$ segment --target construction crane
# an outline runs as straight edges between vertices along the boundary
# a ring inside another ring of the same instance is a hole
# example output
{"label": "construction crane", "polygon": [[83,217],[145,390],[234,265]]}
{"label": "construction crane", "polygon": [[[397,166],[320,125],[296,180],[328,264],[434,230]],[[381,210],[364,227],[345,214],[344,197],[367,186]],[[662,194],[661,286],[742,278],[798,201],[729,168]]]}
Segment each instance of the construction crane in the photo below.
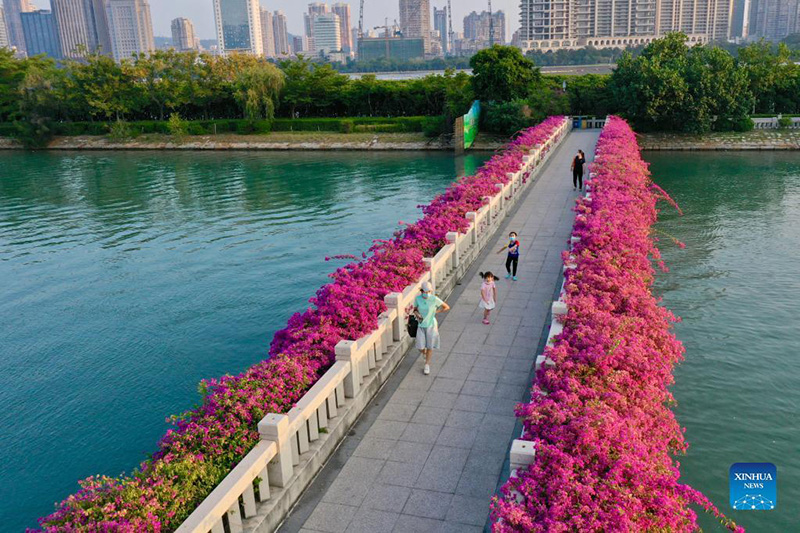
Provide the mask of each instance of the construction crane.
{"label": "construction crane", "polygon": [[450,54],[452,55],[455,49],[454,44],[454,34],[452,20],[452,13],[451,0],[447,0],[447,11],[449,27],[448,32],[448,45],[450,49]]}
{"label": "construction crane", "polygon": [[490,48],[494,46],[494,21],[492,9],[492,5],[491,0],[488,0],[488,8],[490,21],[489,36],[489,40]]}
{"label": "construction crane", "polygon": [[[372,29],[377,30],[382,29],[386,32],[384,34],[385,38],[386,54],[386,60],[390,59],[391,54],[390,49],[390,29],[395,28],[388,25],[388,16],[385,20],[385,26],[377,26]],[[397,25],[397,21],[395,19],[395,26]]]}
{"label": "construction crane", "polygon": [[364,13],[364,0],[360,0],[359,20],[358,31],[358,35],[359,39],[364,37],[363,33]]}

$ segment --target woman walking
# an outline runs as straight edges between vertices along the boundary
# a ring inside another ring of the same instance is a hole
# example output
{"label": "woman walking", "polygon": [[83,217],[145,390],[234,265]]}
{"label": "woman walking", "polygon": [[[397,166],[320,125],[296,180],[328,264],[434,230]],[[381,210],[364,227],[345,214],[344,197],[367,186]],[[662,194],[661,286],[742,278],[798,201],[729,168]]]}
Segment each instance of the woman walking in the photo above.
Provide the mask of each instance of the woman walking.
{"label": "woman walking", "polygon": [[426,375],[430,375],[430,366],[434,349],[440,349],[440,339],[438,327],[438,322],[435,315],[441,312],[445,312],[450,310],[450,306],[439,298],[433,294],[430,282],[423,282],[421,289],[421,294],[415,298],[413,312],[420,322],[417,332],[416,341],[416,347],[424,357],[425,361],[423,373]]}
{"label": "woman walking", "polygon": [[485,273],[480,273],[480,275],[483,280],[480,291],[481,295],[481,300],[479,306],[484,312],[483,324],[488,325],[490,324],[490,315],[492,310],[496,308],[497,292],[495,281],[495,277],[492,272],[487,272]]}
{"label": "woman walking", "polygon": [[586,160],[585,155],[582,150],[578,150],[577,154],[573,160],[572,164],[571,169],[573,173],[573,190],[577,190],[578,186],[583,191],[583,181],[584,167]]}
{"label": "woman walking", "polygon": [[501,248],[497,253],[499,254],[507,250],[508,254],[506,262],[506,268],[507,272],[506,279],[511,278],[515,281],[517,280],[517,271],[520,253],[519,251],[520,245],[516,232],[511,232],[509,235],[509,241],[508,245]]}

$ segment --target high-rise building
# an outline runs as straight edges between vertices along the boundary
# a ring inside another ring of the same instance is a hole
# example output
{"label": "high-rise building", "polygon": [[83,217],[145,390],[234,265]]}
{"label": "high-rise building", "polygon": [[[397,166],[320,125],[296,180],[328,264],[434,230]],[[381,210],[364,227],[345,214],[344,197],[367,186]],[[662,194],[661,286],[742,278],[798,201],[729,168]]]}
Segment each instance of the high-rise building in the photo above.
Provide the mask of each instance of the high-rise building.
{"label": "high-rise building", "polygon": [[732,13],[731,32],[731,37],[735,39],[746,39],[750,33],[750,22],[751,0],[734,0],[734,4]]}
{"label": "high-rise building", "polygon": [[275,49],[277,57],[285,57],[291,55],[292,51],[288,31],[287,19],[285,15],[282,11],[278,10],[273,13],[273,29],[275,44]]}
{"label": "high-rise building", "polygon": [[441,44],[441,49],[446,56],[450,53],[450,49],[448,25],[447,7],[440,9],[434,8],[434,31],[438,33],[439,40]]}
{"label": "high-rise building", "polygon": [[104,2],[95,0],[51,0],[51,6],[62,49],[63,57],[77,58],[89,53],[100,51],[107,54],[111,53],[111,46],[106,18]]}
{"label": "high-rise building", "polygon": [[4,48],[8,48],[10,46],[5,20],[4,9],[0,4],[0,49]]}
{"label": "high-rise building", "polygon": [[29,56],[34,56],[43,54],[56,59],[61,59],[61,46],[59,42],[59,37],[52,11],[48,10],[41,10],[30,12],[24,12],[20,14],[20,18],[24,36],[26,49]]}
{"label": "high-rise building", "polygon": [[344,52],[346,56],[352,56],[354,52],[354,46],[351,34],[351,9],[349,4],[345,3],[337,3],[332,5],[332,12],[339,16],[340,23],[341,45],[341,50]]}
{"label": "high-rise building", "polygon": [[293,35],[291,36],[292,48],[292,52],[296,55],[301,53],[305,51],[304,48],[304,36],[299,36]]}
{"label": "high-rise building", "polygon": [[312,17],[312,29],[315,55],[326,57],[333,52],[338,52],[342,50],[341,28],[339,16],[334,13],[328,13],[324,14],[317,14]]}
{"label": "high-rise building", "polygon": [[214,0],[215,19],[219,46],[221,54],[238,53],[247,53],[259,56],[263,54],[263,45],[262,28],[260,20],[260,6],[258,0]]}
{"label": "high-rise building", "polygon": [[173,47],[178,51],[198,50],[199,44],[195,31],[193,23],[188,19],[180,17],[172,20],[171,25]]}
{"label": "high-rise building", "polygon": [[265,57],[272,58],[276,57],[276,53],[273,14],[268,9],[261,8],[260,18],[263,47],[263,54]]}
{"label": "high-rise building", "polygon": [[564,48],[579,48],[589,45],[599,48],[621,48],[646,44],[669,32],[681,31],[687,34],[691,44],[716,40],[723,41],[731,38],[731,24],[734,0],[521,0],[519,39],[524,49],[550,50]]}
{"label": "high-rise building", "polygon": [[400,26],[403,36],[407,38],[422,38],[425,45],[425,50],[427,54],[430,50],[431,26],[431,9],[429,0],[399,0],[400,20]]}
{"label": "high-rise building", "polygon": [[[479,14],[474,11],[464,18],[464,39],[486,44],[493,42],[496,44],[504,44],[506,37],[506,28],[505,13],[501,11],[491,13],[484,11]],[[493,38],[491,35],[493,31]]]}
{"label": "high-rise building", "polygon": [[350,35],[352,46],[352,51],[354,55],[358,55],[358,46],[359,32],[359,28],[355,27],[350,29]]}
{"label": "high-rise building", "polygon": [[313,51],[316,50],[316,46],[314,42],[313,25],[313,20],[316,15],[323,15],[329,13],[328,5],[326,3],[318,2],[308,4],[308,12],[304,14],[305,46],[304,48],[309,51]]}
{"label": "high-rise building", "polygon": [[708,41],[725,41],[731,38],[733,7],[733,0],[660,0],[657,4],[657,31],[659,36],[674,31],[681,31],[689,35],[701,35]]}
{"label": "high-rise building", "polygon": [[26,49],[25,38],[20,17],[21,13],[34,11],[36,9],[29,0],[3,0],[4,11],[4,15],[8,37],[9,45],[16,48],[17,51],[24,54]]}
{"label": "high-rise building", "polygon": [[153,52],[155,48],[149,3],[145,0],[107,0],[106,5],[112,48],[113,57],[118,61],[129,58],[134,54]]}
{"label": "high-rise building", "polygon": [[751,10],[750,25],[751,34],[757,37],[775,41],[780,40],[793,33],[800,33],[800,0],[756,0]]}

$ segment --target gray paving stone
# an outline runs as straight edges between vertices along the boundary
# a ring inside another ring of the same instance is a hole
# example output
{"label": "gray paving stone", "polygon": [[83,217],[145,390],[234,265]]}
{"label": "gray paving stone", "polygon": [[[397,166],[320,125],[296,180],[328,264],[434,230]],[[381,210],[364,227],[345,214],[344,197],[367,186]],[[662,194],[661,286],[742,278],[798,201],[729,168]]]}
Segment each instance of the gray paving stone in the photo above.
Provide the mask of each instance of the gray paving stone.
{"label": "gray paving stone", "polygon": [[399,513],[401,512],[411,493],[411,488],[394,485],[374,484],[370,489],[368,495],[363,501],[362,508]]}
{"label": "gray paving stone", "polygon": [[496,491],[499,481],[499,477],[492,474],[488,474],[472,469],[465,469],[463,472],[456,489],[456,494],[477,498],[482,498],[488,501]]}
{"label": "gray paving stone", "polygon": [[437,425],[409,423],[399,440],[429,444],[435,443],[443,426]]}
{"label": "gray paving stone", "polygon": [[361,508],[355,515],[351,523],[346,530],[349,533],[392,533],[400,515],[394,512],[388,512],[380,510]]}
{"label": "gray paving stone", "polygon": [[[491,398],[486,413],[488,414],[499,415],[503,416],[514,415],[517,404],[522,401],[522,394],[518,400],[514,400],[503,398]],[[520,390],[524,390],[524,388],[520,388]]]}
{"label": "gray paving stone", "polygon": [[415,424],[425,424],[430,425],[443,426],[449,415],[450,409],[435,407],[420,406],[412,418],[411,422]]}
{"label": "gray paving stone", "polygon": [[398,441],[394,449],[390,460],[392,461],[408,463],[423,464],[427,461],[428,456],[434,445],[432,444],[404,441]]}
{"label": "gray paving stone", "polygon": [[446,422],[446,427],[467,428],[478,428],[483,419],[484,414],[466,411],[452,410]]}
{"label": "gray paving stone", "polygon": [[465,464],[464,471],[468,471],[490,475],[499,476],[505,457],[502,455],[492,452],[473,448]]}
{"label": "gray paving stone", "polygon": [[385,405],[378,417],[378,420],[385,420],[401,422],[408,422],[411,418],[416,410],[417,406],[391,402]]}
{"label": "gray paving stone", "polygon": [[333,533],[341,533],[345,532],[347,527],[358,509],[357,507],[348,506],[321,502],[316,507],[305,524],[305,527],[318,531]]}
{"label": "gray paving stone", "polygon": [[470,452],[470,449],[440,445],[435,445],[432,450],[423,469],[449,469],[455,471],[462,471]]}
{"label": "gray paving stone", "polygon": [[461,394],[475,396],[483,396],[492,397],[494,394],[495,384],[488,382],[470,380],[465,382],[461,390]]}
{"label": "gray paving stone", "polygon": [[489,516],[489,500],[482,498],[475,498],[462,495],[455,495],[450,503],[447,513],[446,518],[448,522],[456,522],[476,526],[480,526],[485,524]]}
{"label": "gray paving stone", "polygon": [[494,389],[493,394],[493,400],[507,399],[510,400],[521,401],[527,392],[529,388],[527,385],[515,385],[504,383],[498,383]]}
{"label": "gray paving stone", "polygon": [[461,394],[457,399],[454,406],[454,409],[458,410],[474,412],[485,413],[489,404],[490,398],[485,396],[477,396],[465,395]]}
{"label": "gray paving stone", "polygon": [[432,391],[428,391],[422,401],[421,406],[426,407],[434,407],[447,409],[451,409],[458,395],[455,393],[451,393]]}
{"label": "gray paving stone", "polygon": [[497,383],[498,380],[501,373],[499,366],[493,367],[474,367],[468,376],[468,380],[489,382],[492,383]]}
{"label": "gray paving stone", "polygon": [[465,380],[443,377],[436,377],[430,389],[432,391],[451,393],[459,393]]}
{"label": "gray paving stone", "polygon": [[444,427],[438,437],[436,443],[436,445],[448,446],[462,448],[471,449],[473,446],[478,433],[478,428],[466,428]]}
{"label": "gray paving stone", "polygon": [[413,487],[418,479],[424,465],[420,463],[414,463],[387,461],[375,481],[380,484],[408,487]]}
{"label": "gray paving stone", "polygon": [[431,468],[427,467],[422,470],[413,487],[447,493],[454,493],[456,489],[461,476],[461,472],[447,468]]}
{"label": "gray paving stone", "polygon": [[376,438],[367,435],[355,451],[353,455],[358,457],[362,457],[385,460],[389,458],[393,449],[397,442],[396,440]]}
{"label": "gray paving stone", "polygon": [[433,533],[438,532],[444,522],[442,520],[438,520],[410,515],[400,515],[393,531],[396,533]]}
{"label": "gray paving stone", "polygon": [[426,393],[426,391],[403,389],[397,389],[394,393],[389,401],[389,404],[398,404],[416,406],[420,404]]}
{"label": "gray paving stone", "polygon": [[436,519],[444,519],[447,515],[454,495],[420,489],[413,489],[411,494],[403,510],[403,514]]}
{"label": "gray paving stone", "polygon": [[376,420],[370,428],[368,433],[371,437],[387,439],[398,439],[406,429],[408,423],[389,420]]}
{"label": "gray paving stone", "polygon": [[444,521],[441,525],[437,531],[437,533],[483,533],[484,529],[483,526],[473,526],[461,523]]}

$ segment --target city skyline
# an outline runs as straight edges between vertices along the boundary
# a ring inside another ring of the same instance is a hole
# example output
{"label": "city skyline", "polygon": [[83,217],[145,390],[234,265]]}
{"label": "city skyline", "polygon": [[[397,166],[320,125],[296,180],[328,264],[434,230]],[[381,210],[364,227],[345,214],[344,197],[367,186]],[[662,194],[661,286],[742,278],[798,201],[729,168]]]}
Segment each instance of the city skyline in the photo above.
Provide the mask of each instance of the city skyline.
{"label": "city skyline", "polygon": [[[155,35],[161,37],[171,37],[171,20],[182,17],[191,20],[199,39],[217,39],[214,18],[213,0],[150,0]],[[303,15],[308,12],[308,5],[312,1],[271,0],[260,2],[262,8],[271,11],[281,10],[286,14],[289,34],[304,35],[304,24]],[[369,29],[384,24],[387,16],[391,24],[395,19],[400,20],[399,0],[365,0],[365,28]],[[473,11],[481,12],[487,10],[488,2],[484,0],[452,0],[454,30],[460,33],[464,17]],[[519,0],[493,0],[492,4],[495,11],[501,10],[506,13],[508,40],[519,25]],[[332,0],[327,3],[331,6],[335,3],[345,3],[351,6],[351,25],[358,26],[359,4],[358,0]],[[431,27],[433,22],[433,7],[440,9],[447,4],[447,0],[429,0],[431,7]],[[39,9],[50,9],[50,0],[32,0]]]}

